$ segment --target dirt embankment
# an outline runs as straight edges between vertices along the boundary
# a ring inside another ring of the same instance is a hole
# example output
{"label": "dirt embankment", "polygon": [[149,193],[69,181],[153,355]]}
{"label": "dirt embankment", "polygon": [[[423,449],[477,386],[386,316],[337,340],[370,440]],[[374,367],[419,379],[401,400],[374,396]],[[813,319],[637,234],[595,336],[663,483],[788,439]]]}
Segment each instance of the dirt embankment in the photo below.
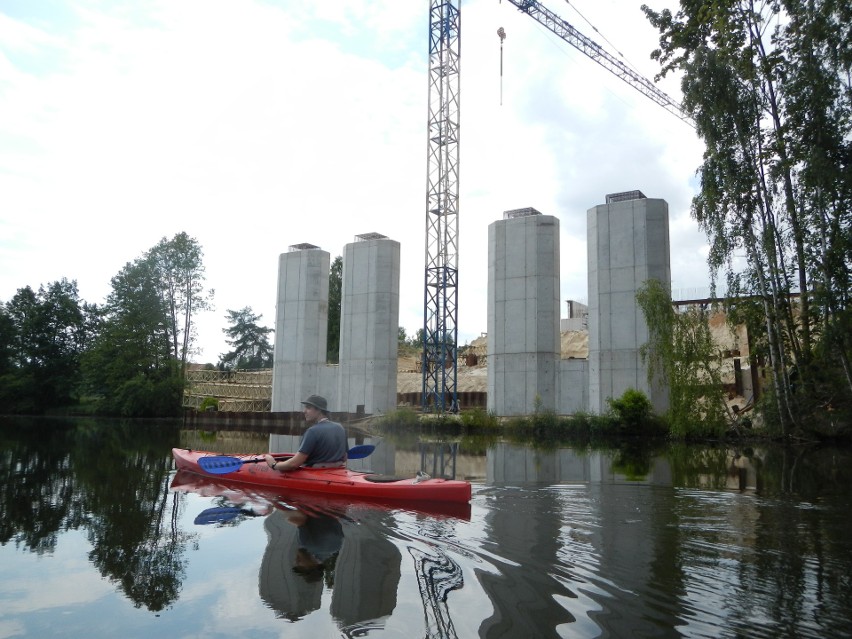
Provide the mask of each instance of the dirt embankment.
{"label": "dirt embankment", "polygon": [[[487,392],[487,337],[483,335],[471,342],[465,353],[476,355],[477,364],[471,366],[467,365],[465,357],[461,357],[458,364],[457,381],[457,392]],[[422,375],[419,369],[419,354],[404,354],[399,357],[398,364],[397,386],[399,393],[421,392],[422,388]],[[588,357],[588,331],[566,331],[561,334],[561,355],[562,359],[573,358],[583,359]]]}

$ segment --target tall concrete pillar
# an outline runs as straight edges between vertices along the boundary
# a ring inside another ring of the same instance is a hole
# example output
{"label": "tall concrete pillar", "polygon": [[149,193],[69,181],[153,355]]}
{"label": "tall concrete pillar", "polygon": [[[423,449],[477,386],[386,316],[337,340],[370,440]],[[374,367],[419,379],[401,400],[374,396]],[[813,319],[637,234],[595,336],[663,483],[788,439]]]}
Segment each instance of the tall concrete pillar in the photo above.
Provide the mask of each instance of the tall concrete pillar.
{"label": "tall concrete pillar", "polygon": [[668,409],[668,393],[662,384],[648,384],[647,367],[643,362],[639,350],[648,340],[648,329],[643,314],[636,301],[636,292],[648,279],[656,279],[669,289],[671,285],[668,205],[663,199],[648,199],[639,191],[607,195],[607,203],[587,210],[589,311],[589,402],[591,411],[601,413],[608,409],[607,399],[620,397],[629,387],[646,393],[658,414]]}
{"label": "tall concrete pillar", "polygon": [[543,215],[533,208],[506,211],[503,219],[489,225],[487,328],[488,356],[488,409],[501,416],[530,414],[536,409],[556,411],[558,404],[558,371],[560,358],[559,223],[558,218]]}
{"label": "tall concrete pillar", "polygon": [[341,410],[354,413],[361,407],[368,414],[388,411],[396,408],[399,311],[400,244],[379,234],[372,233],[357,236],[357,240],[344,247],[343,264],[338,398]]}
{"label": "tall concrete pillar", "polygon": [[329,387],[329,378],[326,372],[328,309],[328,286],[330,267],[330,254],[313,245],[302,244],[291,246],[289,251],[280,255],[279,265],[274,350],[273,379],[271,410],[275,412],[301,411],[301,400],[314,393],[324,395],[329,401],[329,409],[337,410],[333,402],[336,386]]}

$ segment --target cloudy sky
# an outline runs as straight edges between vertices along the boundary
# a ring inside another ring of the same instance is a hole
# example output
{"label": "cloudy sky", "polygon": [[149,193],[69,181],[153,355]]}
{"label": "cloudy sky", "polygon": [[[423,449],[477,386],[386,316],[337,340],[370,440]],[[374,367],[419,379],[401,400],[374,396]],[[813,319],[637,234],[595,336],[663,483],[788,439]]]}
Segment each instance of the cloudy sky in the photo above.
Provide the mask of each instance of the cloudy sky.
{"label": "cloudy sky", "polygon": [[[422,324],[425,232],[428,0],[0,0],[0,302],[8,301],[19,288],[76,279],[83,300],[103,303],[114,274],[163,239],[185,231],[202,245],[208,287],[215,289],[215,310],[199,316],[199,362],[214,362],[229,349],[223,337],[226,311],[250,306],[266,326],[274,327],[278,255],[305,241],[336,255],[360,233],[379,232],[402,243],[400,324],[411,334]],[[707,288],[706,243],[688,213],[703,149],[691,128],[504,1],[462,0],[461,161],[459,293],[459,341],[464,344],[486,330],[487,227],[506,210],[530,206],[561,221],[561,298],[587,301],[586,211],[614,192],[636,189],[669,201],[673,289]],[[543,4],[651,79],[659,67],[649,57],[658,37],[641,12],[639,0],[546,0]],[[679,100],[679,81],[668,78],[657,86]],[[501,81],[499,29],[506,29]],[[674,7],[674,1],[649,0],[654,8]]]}

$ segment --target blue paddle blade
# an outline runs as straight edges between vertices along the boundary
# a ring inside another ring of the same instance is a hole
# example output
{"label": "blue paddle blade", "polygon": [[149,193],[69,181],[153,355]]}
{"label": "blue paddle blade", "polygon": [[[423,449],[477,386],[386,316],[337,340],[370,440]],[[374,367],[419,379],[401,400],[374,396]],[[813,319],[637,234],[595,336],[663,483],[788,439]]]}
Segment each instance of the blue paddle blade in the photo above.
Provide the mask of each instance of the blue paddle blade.
{"label": "blue paddle blade", "polygon": [[221,523],[229,521],[237,517],[242,513],[242,509],[235,507],[216,507],[207,509],[198,514],[194,520],[194,524],[199,525],[205,525],[215,523]]}
{"label": "blue paddle blade", "polygon": [[255,463],[263,460],[254,459],[244,461],[238,458],[225,456],[213,456],[209,457],[202,457],[197,461],[201,469],[211,474],[225,474],[236,471],[245,463]]}
{"label": "blue paddle blade", "polygon": [[359,459],[364,458],[368,456],[376,449],[374,445],[363,444],[365,445],[358,445],[351,448],[347,453],[348,459]]}

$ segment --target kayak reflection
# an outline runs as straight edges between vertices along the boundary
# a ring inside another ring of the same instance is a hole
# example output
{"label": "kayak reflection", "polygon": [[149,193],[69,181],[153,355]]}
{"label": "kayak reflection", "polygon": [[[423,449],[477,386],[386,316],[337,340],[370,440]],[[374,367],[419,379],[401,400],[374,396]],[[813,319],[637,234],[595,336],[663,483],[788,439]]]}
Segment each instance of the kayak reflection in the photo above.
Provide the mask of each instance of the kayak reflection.
{"label": "kayak reflection", "polygon": [[270,504],[285,503],[290,507],[297,507],[310,512],[326,512],[333,515],[347,512],[348,508],[355,506],[364,509],[371,509],[381,512],[389,509],[400,510],[442,519],[451,518],[469,521],[471,514],[471,504],[467,503],[416,501],[387,501],[376,499],[363,499],[322,494],[298,490],[251,486],[230,481],[225,478],[204,476],[185,470],[178,470],[171,483],[171,491],[190,492],[209,497],[223,497],[232,505],[237,505],[252,501]]}

